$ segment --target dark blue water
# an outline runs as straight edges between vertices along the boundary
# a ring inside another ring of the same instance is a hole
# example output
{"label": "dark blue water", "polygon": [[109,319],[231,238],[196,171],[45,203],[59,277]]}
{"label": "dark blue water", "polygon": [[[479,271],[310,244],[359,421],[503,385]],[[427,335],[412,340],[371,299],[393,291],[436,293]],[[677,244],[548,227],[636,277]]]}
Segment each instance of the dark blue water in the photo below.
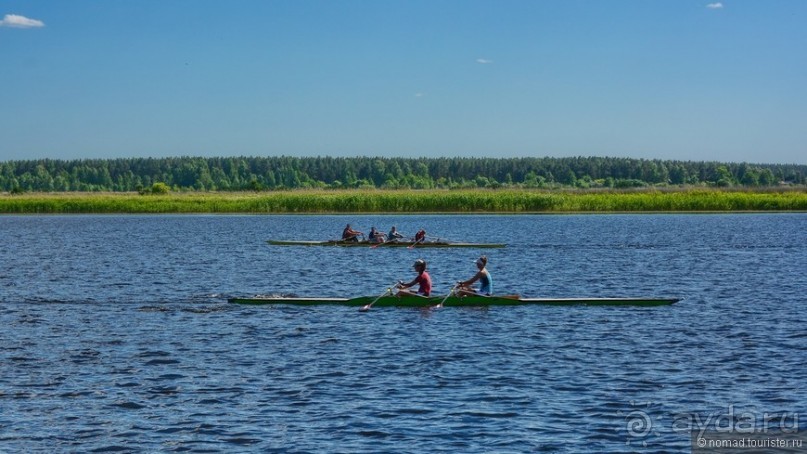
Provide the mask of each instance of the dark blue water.
{"label": "dark blue water", "polygon": [[[3,216],[0,225],[0,452],[104,451],[499,452],[689,452],[689,432],[680,430],[680,415],[807,413],[807,389],[803,386],[807,365],[807,214],[746,214],[734,215],[395,216]],[[444,293],[454,281],[472,276],[479,250],[270,247],[267,238],[320,240],[337,236],[347,222],[366,232],[373,223],[385,231],[393,224],[408,234],[423,226],[431,234],[455,241],[508,242],[507,249],[487,250],[497,292],[531,296],[672,296],[685,298],[674,306],[654,308],[586,307],[507,307],[484,309],[374,309],[364,314],[347,307],[244,307],[226,304],[227,297],[259,294],[295,294],[303,296],[377,295],[397,279],[410,279],[415,258],[428,260],[437,293]]]}

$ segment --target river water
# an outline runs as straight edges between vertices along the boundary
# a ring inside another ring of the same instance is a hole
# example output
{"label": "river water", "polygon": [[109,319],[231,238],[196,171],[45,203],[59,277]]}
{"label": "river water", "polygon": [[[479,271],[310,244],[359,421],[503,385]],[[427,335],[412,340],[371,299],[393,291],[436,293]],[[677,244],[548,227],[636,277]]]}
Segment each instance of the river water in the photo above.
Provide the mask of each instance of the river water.
{"label": "river water", "polygon": [[[690,432],[681,426],[685,416],[780,415],[796,418],[807,410],[807,279],[807,214],[616,214],[612,215],[424,216],[362,215],[337,216],[0,216],[0,447],[1,452],[128,451],[384,452],[690,452]],[[429,310],[377,308],[365,313],[346,307],[245,307],[227,304],[227,297],[266,294],[310,296],[377,295],[396,280],[413,278],[412,261],[427,259],[437,295],[445,292],[454,281],[472,276],[479,253],[487,253],[497,293],[520,293],[528,297],[637,296],[680,297],[684,300],[669,307],[507,307]],[[385,231],[393,224],[407,234],[423,227],[433,236],[455,241],[508,243],[504,250],[269,247],[267,239],[319,240],[336,237],[347,222],[366,232],[372,224]]]}

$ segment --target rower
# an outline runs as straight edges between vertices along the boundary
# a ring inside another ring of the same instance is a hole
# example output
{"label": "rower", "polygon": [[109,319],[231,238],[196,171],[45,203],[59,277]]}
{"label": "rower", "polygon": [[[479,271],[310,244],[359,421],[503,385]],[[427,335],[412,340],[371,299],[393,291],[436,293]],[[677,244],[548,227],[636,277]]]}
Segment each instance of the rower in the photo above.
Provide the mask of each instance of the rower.
{"label": "rower", "polygon": [[[460,296],[475,295],[492,296],[493,282],[490,272],[486,269],[487,257],[483,255],[476,260],[476,265],[478,269],[477,273],[472,278],[465,281],[459,281],[457,284],[457,288],[456,293]],[[477,290],[470,286],[476,281],[480,281],[480,288]]]}
{"label": "rower", "polygon": [[404,235],[397,231],[397,230],[396,226],[392,226],[391,229],[388,234],[387,239],[388,242],[396,241],[404,237]]}
{"label": "rower", "polygon": [[359,235],[363,236],[364,234],[362,232],[358,231],[352,229],[350,224],[348,224],[343,231],[342,236],[342,241],[358,242],[359,241],[358,237]]}
{"label": "rower", "polygon": [[[426,263],[424,259],[419,259],[414,262],[413,267],[419,275],[407,284],[400,280],[396,286],[399,290],[396,296],[417,296],[426,297],[430,296],[432,284],[430,276],[426,270]],[[404,289],[408,289],[416,284],[420,284],[416,293]]]}
{"label": "rower", "polygon": [[372,243],[382,243],[386,240],[384,234],[379,231],[373,225],[373,228],[372,226],[368,235],[368,240]]}
{"label": "rower", "polygon": [[424,229],[420,229],[415,235],[414,240],[415,238],[415,242],[421,242],[424,240],[425,240],[426,235],[426,231]]}

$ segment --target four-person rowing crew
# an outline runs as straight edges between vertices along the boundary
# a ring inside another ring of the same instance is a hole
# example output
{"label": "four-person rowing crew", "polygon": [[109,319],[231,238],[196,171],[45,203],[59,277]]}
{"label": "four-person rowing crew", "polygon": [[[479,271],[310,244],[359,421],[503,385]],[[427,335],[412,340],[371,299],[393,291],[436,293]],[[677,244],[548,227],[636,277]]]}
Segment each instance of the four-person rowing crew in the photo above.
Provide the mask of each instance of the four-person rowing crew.
{"label": "four-person rowing crew", "polygon": [[507,245],[503,243],[487,243],[455,242],[429,235],[428,240],[426,230],[421,228],[414,236],[407,236],[398,231],[396,226],[392,226],[389,233],[385,234],[373,226],[366,237],[363,232],[354,229],[348,223],[342,232],[341,238],[323,241],[293,240],[268,240],[269,245],[282,246],[328,246],[351,247],[363,247],[368,246],[373,250],[381,247],[402,248],[412,249],[416,247],[443,248],[502,248]]}
{"label": "four-person rowing crew", "polygon": [[[491,273],[486,269],[487,261],[487,257],[483,255],[476,260],[477,272],[474,276],[467,280],[457,282],[449,294],[455,294],[458,296],[467,296],[474,295],[491,296],[493,292],[493,283]],[[420,296],[427,297],[431,296],[432,285],[432,281],[427,269],[427,265],[424,259],[419,259],[414,262],[413,267],[418,274],[413,280],[407,283],[400,280],[396,286],[399,290],[397,296]],[[480,286],[477,290],[471,286],[479,280]],[[417,292],[413,292],[408,289],[418,284]]]}
{"label": "four-person rowing crew", "polygon": [[[379,243],[398,242],[406,237],[402,234],[397,230],[396,226],[392,226],[388,234],[386,235],[378,230],[373,226],[370,230],[367,239],[370,243]],[[349,223],[342,232],[342,241],[354,242],[358,242],[360,236],[364,238],[364,233],[353,229]],[[426,236],[426,231],[423,228],[414,235],[414,242],[417,243],[422,242]]]}

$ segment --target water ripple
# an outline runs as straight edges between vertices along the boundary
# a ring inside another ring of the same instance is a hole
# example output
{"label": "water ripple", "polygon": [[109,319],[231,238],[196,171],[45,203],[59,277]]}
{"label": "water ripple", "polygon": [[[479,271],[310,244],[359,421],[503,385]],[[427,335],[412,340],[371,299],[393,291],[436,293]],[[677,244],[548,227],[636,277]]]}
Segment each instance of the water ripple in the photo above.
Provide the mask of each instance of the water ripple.
{"label": "water ripple", "polygon": [[[418,221],[473,241],[489,241],[488,232],[533,232],[514,237],[510,248],[488,252],[498,288],[517,289],[531,296],[600,296],[675,295],[687,298],[674,306],[658,308],[534,307],[441,310],[376,309],[360,316],[353,307],[243,307],[226,304],[227,296],[249,294],[337,295],[385,286],[410,272],[407,262],[421,256],[430,262],[436,287],[447,288],[458,273],[472,273],[467,264],[478,251],[304,250],[266,247],[263,239],[290,234],[311,239],[346,219],[338,216],[0,217],[2,228],[19,236],[6,259],[0,283],[0,322],[6,329],[0,341],[0,440],[4,450],[36,452],[224,452],[637,452],[689,452],[689,439],[669,426],[674,415],[720,415],[730,410],[779,413],[804,411],[805,307],[803,275],[793,264],[807,262],[807,215],[753,215],[741,216],[521,216],[418,217]],[[629,415],[647,414],[654,426],[643,438],[629,434]],[[412,224],[413,218],[397,216],[358,217],[350,222]]]}

